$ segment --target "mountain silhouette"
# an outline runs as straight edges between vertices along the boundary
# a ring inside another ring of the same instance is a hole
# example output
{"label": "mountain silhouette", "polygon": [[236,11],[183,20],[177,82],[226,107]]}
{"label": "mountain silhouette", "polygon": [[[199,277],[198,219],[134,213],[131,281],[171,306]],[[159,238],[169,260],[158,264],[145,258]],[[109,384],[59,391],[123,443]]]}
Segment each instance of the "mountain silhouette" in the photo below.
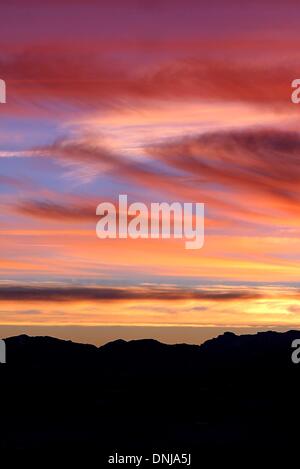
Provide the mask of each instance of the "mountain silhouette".
{"label": "mountain silhouette", "polygon": [[154,340],[114,341],[100,347],[47,337],[31,337],[23,335],[6,339],[7,363],[0,366],[2,409],[1,413],[0,450],[25,454],[52,454],[57,451],[71,453],[98,454],[99,467],[105,465],[107,456],[116,450],[125,454],[147,454],[153,452],[192,452],[194,464],[200,464],[205,454],[222,456],[242,453],[271,455],[280,448],[284,451],[291,451],[297,444],[297,428],[300,415],[297,391],[300,387],[300,366],[291,362],[292,340],[300,338],[300,330],[281,333],[269,331],[240,336],[227,332],[200,345],[175,344],[170,346]]}

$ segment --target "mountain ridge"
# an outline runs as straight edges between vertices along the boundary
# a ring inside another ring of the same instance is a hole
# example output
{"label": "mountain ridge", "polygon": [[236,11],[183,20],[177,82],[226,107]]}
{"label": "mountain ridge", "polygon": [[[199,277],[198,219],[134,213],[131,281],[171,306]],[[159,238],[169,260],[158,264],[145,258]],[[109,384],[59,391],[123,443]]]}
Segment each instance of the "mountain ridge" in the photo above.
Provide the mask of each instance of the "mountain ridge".
{"label": "mountain ridge", "polygon": [[127,340],[121,338],[106,342],[105,344],[98,346],[93,344],[82,342],[78,342],[71,340],[62,339],[57,337],[45,335],[39,335],[35,336],[24,334],[2,338],[1,340],[13,342],[25,341],[43,339],[59,343],[66,343],[93,347],[99,349],[114,345],[119,345],[139,343],[159,344],[165,346],[183,346],[200,347],[211,342],[212,342],[227,338],[240,338],[249,337],[253,338],[262,336],[266,337],[271,336],[284,336],[298,334],[300,337],[300,329],[291,329],[287,331],[277,331],[271,330],[263,331],[259,331],[253,334],[237,334],[230,331],[226,331],[223,333],[209,339],[200,344],[190,344],[185,342],[167,343],[154,339],[146,338]]}
{"label": "mountain ridge", "polygon": [[217,362],[223,363],[228,362],[230,366],[238,365],[242,362],[260,359],[262,363],[275,356],[278,363],[292,354],[291,344],[293,340],[300,337],[300,330],[290,330],[285,332],[269,331],[260,331],[255,334],[243,334],[239,335],[228,331],[199,345],[182,343],[168,344],[152,339],[140,339],[127,341],[123,339],[112,341],[98,347],[92,344],[80,343],[48,336],[29,336],[24,334],[3,339],[7,347],[7,363],[32,363],[38,365],[48,364],[63,365],[91,365],[89,366],[102,365],[108,362],[119,368],[130,368],[130,363],[152,368],[152,359],[156,360],[157,369],[171,365],[174,369],[176,360],[183,367],[187,365],[199,366],[209,364],[217,366]]}
{"label": "mountain ridge", "polygon": [[220,454],[223,459],[225,450],[232,456],[238,453],[261,455],[262,451],[268,458],[279,446],[286,452],[298,447],[298,423],[300,419],[297,391],[300,387],[300,367],[291,362],[292,340],[300,338],[300,331],[293,330],[285,332],[269,331],[243,335],[224,333],[199,345],[178,344],[170,345],[150,340],[123,341],[117,340],[100,347],[43,336],[33,337],[22,335],[5,339],[7,347],[7,365],[0,365],[0,375],[2,406],[0,433],[0,449],[27,451],[31,455],[41,451],[47,454],[64,451],[68,456],[80,453],[85,457],[94,453],[99,459],[99,449],[103,458],[115,452],[127,454],[151,454],[154,447],[156,452],[192,452],[195,467],[201,467],[204,455]]}

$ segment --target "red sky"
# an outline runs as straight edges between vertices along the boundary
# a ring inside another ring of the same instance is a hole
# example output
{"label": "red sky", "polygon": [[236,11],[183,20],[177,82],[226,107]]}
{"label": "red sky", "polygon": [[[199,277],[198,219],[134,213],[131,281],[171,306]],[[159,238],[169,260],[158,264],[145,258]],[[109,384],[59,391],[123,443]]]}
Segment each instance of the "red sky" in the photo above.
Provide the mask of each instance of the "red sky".
{"label": "red sky", "polygon": [[[195,1],[66,1],[24,2],[13,0],[1,7],[0,52],[0,77],[7,83],[7,104],[0,104],[0,191],[1,196],[0,299],[0,326],[32,328],[39,325],[45,333],[52,327],[102,327],[100,335],[106,338],[103,327],[125,326],[142,328],[135,335],[147,334],[145,327],[156,327],[162,340],[174,326],[178,332],[171,338],[178,341],[191,340],[187,327],[224,328],[299,327],[300,189],[300,138],[299,127],[300,107],[291,103],[291,81],[299,76],[299,4],[294,1],[279,2]],[[205,247],[198,251],[186,251],[181,240],[99,240],[95,233],[97,204],[104,201],[115,201],[120,193],[127,193],[130,202],[173,201],[206,203]],[[102,342],[94,333],[93,342]]]}

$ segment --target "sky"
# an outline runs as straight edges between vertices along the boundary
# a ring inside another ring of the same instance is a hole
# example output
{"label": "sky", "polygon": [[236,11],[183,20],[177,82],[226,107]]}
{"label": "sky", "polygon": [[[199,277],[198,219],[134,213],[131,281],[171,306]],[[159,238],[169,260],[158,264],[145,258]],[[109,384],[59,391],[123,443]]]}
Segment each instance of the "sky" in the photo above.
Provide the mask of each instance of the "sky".
{"label": "sky", "polygon": [[[43,2],[12,0],[1,7],[0,47],[0,76],[7,84],[7,103],[0,106],[0,335],[19,333],[47,334],[100,344],[110,339],[152,337],[171,342],[199,342],[224,330],[247,331],[300,328],[300,134],[299,129],[300,107],[291,102],[291,82],[299,76],[299,6],[296,1],[241,1],[115,0],[47,0]],[[181,239],[99,239],[96,235],[96,206],[102,202],[116,202],[120,194],[127,194],[129,202],[197,202],[205,204],[205,244],[201,250],[186,250]]]}

